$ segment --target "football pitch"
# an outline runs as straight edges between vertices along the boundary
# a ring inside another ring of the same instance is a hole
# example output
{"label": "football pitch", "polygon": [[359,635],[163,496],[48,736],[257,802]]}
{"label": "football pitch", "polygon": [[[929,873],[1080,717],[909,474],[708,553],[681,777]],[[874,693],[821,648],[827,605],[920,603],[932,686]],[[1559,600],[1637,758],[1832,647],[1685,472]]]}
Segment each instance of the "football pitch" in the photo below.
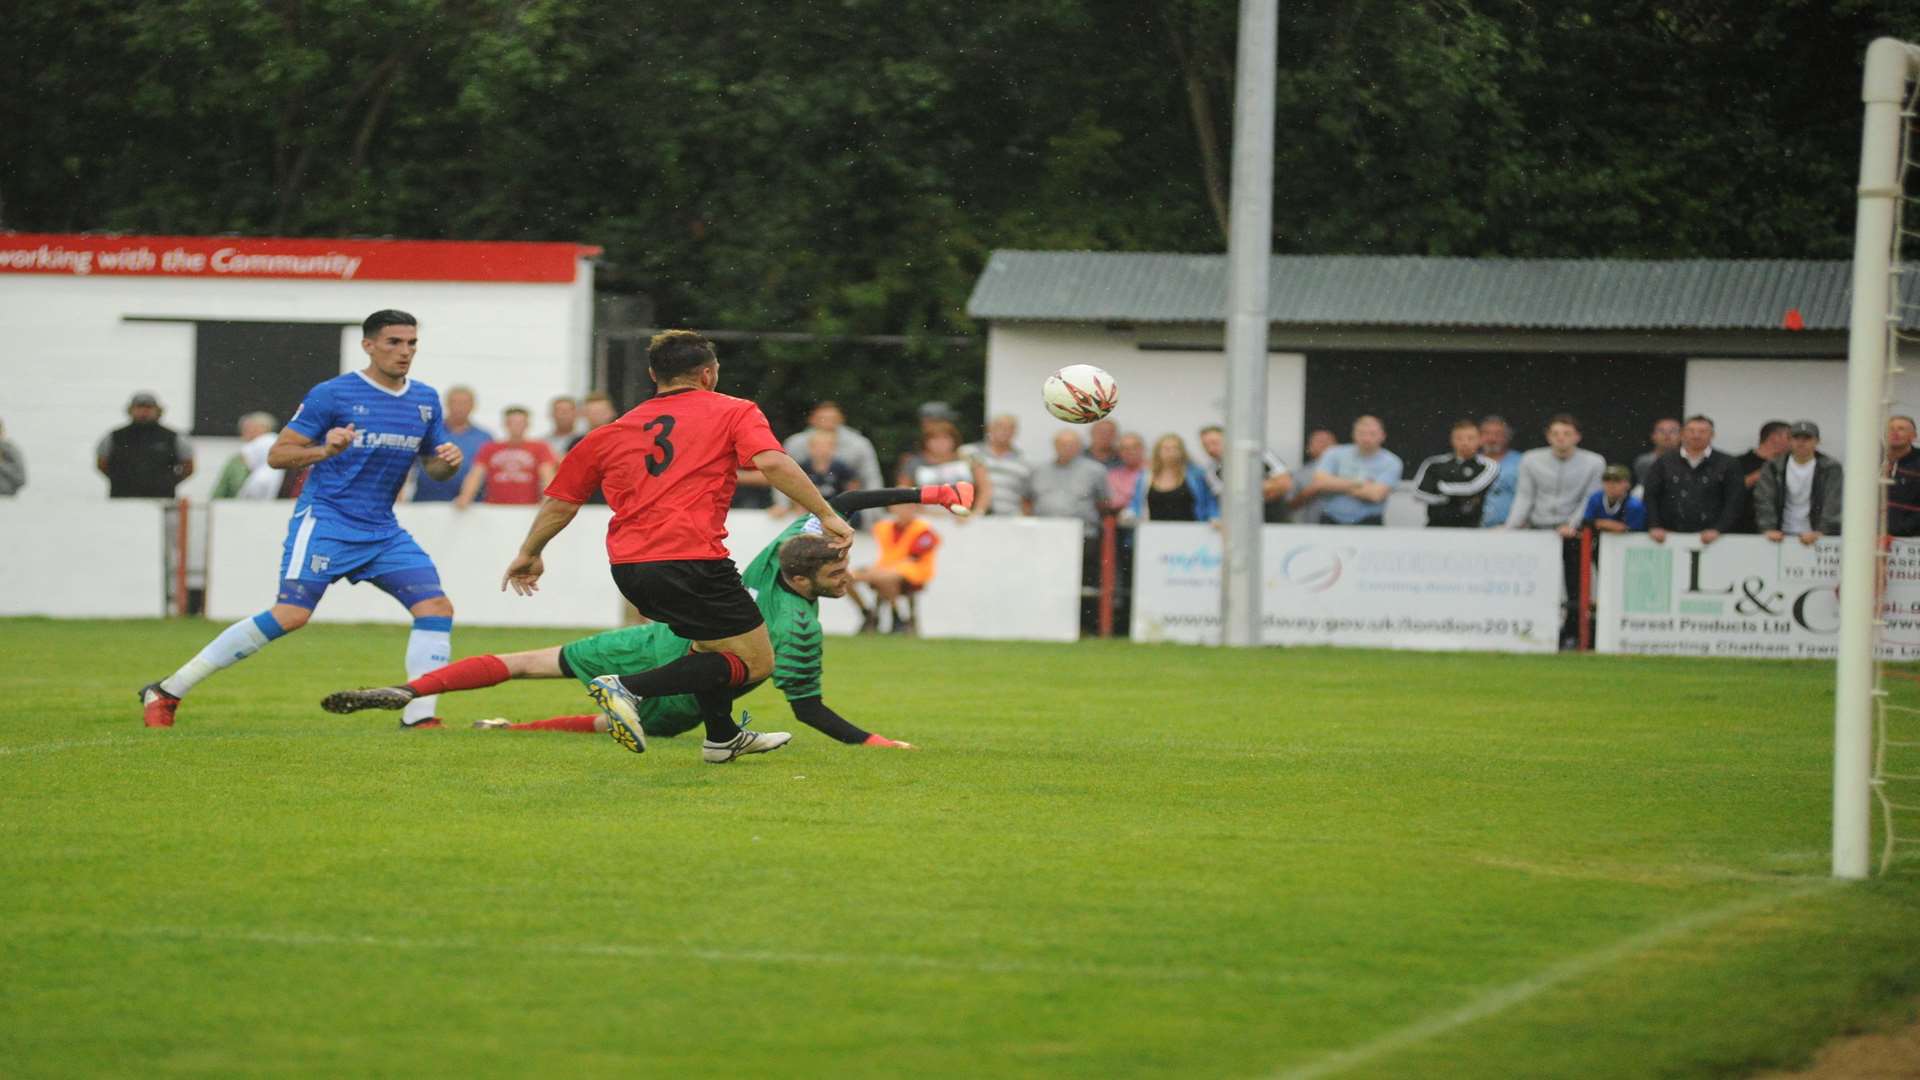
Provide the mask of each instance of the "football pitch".
{"label": "football pitch", "polygon": [[[8,1075],[1205,1076],[1740,1076],[1801,1061],[1832,1035],[1894,1020],[1920,990],[1920,873],[1842,886],[1827,882],[1831,672],[1828,665],[1594,657],[1496,657],[1313,650],[1237,652],[1100,643],[1060,646],[831,639],[825,699],[857,725],[921,745],[918,752],[843,747],[798,726],[771,688],[747,699],[757,727],[796,731],[786,750],[720,767],[701,764],[695,739],[657,740],[638,758],[603,736],[469,731],[472,718],[589,712],[577,683],[533,681],[441,699],[449,730],[398,732],[393,713],[327,716],[315,704],[326,690],[395,679],[405,628],[313,626],[199,687],[171,731],[142,730],[134,689],[173,668],[218,629],[211,623],[3,620],[0,760],[0,1072]],[[558,644],[568,634],[460,628],[457,655]]]}

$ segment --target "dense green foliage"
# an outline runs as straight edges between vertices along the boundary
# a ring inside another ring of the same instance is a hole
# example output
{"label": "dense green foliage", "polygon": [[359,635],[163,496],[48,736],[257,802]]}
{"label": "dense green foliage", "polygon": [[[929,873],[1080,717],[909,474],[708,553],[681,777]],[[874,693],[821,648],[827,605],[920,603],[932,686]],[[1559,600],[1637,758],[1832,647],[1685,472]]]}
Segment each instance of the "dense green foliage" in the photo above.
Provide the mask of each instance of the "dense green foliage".
{"label": "dense green foliage", "polygon": [[[639,759],[598,736],[395,730],[391,713],[333,718],[314,705],[326,690],[392,677],[404,628],[312,626],[198,688],[172,731],[141,730],[132,688],[202,645],[208,623],[0,621],[9,673],[0,726],[0,1059],[17,1075],[1089,1076],[1267,1076],[1310,1065],[1476,1003],[1472,1022],[1424,1030],[1339,1076],[1744,1076],[1801,1059],[1832,1033],[1873,1021],[1914,993],[1920,893],[1911,869],[1866,885],[1827,885],[1828,665],[1573,656],[1519,657],[838,639],[828,644],[827,698],[854,721],[922,744],[917,753],[842,747],[802,728],[789,748],[722,768],[702,765],[688,740],[659,740]],[[569,682],[524,683],[442,699],[449,718],[579,712],[585,697]],[[559,633],[461,629],[461,653],[549,645]],[[792,724],[776,693],[763,688],[747,701],[764,728]]]}
{"label": "dense green foliage", "polygon": [[[13,6],[0,42],[0,227],[19,229],[582,240],[607,247],[601,287],[650,297],[661,324],[917,336],[972,331],[961,309],[974,276],[992,247],[1205,251],[1223,246],[1236,5],[1227,0],[858,0],[688,4],[619,0],[77,0]],[[1856,147],[1859,56],[1876,34],[1920,35],[1920,8],[1900,0],[1323,0],[1282,5],[1275,238],[1281,252],[1487,255],[1833,257],[1846,252]],[[908,405],[932,397],[977,404],[977,351],[860,352],[815,347],[737,350],[734,388],[761,395],[784,430],[837,370]]]}

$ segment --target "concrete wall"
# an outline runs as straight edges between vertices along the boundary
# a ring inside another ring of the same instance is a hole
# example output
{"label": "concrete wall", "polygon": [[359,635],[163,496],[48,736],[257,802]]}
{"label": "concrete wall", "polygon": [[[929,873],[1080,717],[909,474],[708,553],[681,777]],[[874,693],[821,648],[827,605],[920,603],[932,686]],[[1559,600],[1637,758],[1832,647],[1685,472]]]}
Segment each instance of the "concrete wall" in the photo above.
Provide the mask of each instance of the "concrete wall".
{"label": "concrete wall", "polygon": [[[410,311],[423,321],[416,376],[436,389],[463,382],[477,390],[479,422],[494,429],[501,407],[517,402],[540,412],[553,394],[583,392],[589,387],[592,268],[583,262],[580,277],[566,285],[415,282],[333,282],[9,275],[0,290],[0,421],[27,458],[30,490],[77,495],[104,494],[108,485],[93,467],[93,447],[102,434],[125,423],[126,399],[137,390],[152,390],[166,407],[163,421],[178,429],[192,425],[196,331],[191,323],[126,322],[128,316],[266,321],[337,321],[354,324],[341,335],[341,371],[364,366],[357,325],[369,312],[390,306]],[[187,497],[204,496],[237,439],[205,439],[197,448],[197,475],[179,489]],[[283,422],[299,402],[290,401],[277,411]]]}
{"label": "concrete wall", "polygon": [[[1846,436],[1846,365],[1843,358],[1832,360],[1780,360],[1694,359],[1687,362],[1685,414],[1705,413],[1715,421],[1717,447],[1733,454],[1752,448],[1760,426],[1770,420],[1812,419],[1822,428],[1821,451],[1844,459]],[[1920,402],[1911,398],[1894,412],[1912,412]],[[1897,380],[1893,388],[1897,395],[1901,388]]]}
{"label": "concrete wall", "polygon": [[[1120,403],[1113,416],[1123,430],[1141,434],[1150,443],[1163,433],[1177,433],[1188,441],[1189,452],[1198,455],[1197,432],[1204,425],[1225,421],[1225,353],[1213,349],[1144,351],[1138,348],[1139,333],[1087,325],[994,324],[989,330],[986,402],[988,416],[1007,412],[1020,419],[1019,446],[1035,462],[1048,459],[1054,433],[1064,428],[1085,429],[1060,422],[1045,412],[1039,391],[1046,376],[1071,363],[1090,363],[1109,371],[1119,384]],[[1291,465],[1297,465],[1303,440],[1302,417],[1305,382],[1305,357],[1296,353],[1272,355],[1268,375],[1268,445]]]}
{"label": "concrete wall", "polygon": [[0,616],[42,615],[60,617],[155,617],[165,614],[167,559],[165,505],[162,501],[59,497],[42,493],[0,500],[0,609]]}

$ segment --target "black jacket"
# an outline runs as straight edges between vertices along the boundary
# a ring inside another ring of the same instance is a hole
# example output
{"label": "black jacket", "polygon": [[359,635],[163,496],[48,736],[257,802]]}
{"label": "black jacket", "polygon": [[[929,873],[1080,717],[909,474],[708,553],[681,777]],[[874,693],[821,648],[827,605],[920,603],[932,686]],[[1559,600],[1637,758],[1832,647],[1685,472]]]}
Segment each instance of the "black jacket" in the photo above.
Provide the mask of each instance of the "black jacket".
{"label": "black jacket", "polygon": [[1431,456],[1421,462],[1413,481],[1416,498],[1427,506],[1427,525],[1435,527],[1480,528],[1486,495],[1498,476],[1499,465],[1480,454],[1463,460],[1450,453]]}
{"label": "black jacket", "polygon": [[1647,511],[1647,527],[1691,534],[1711,530],[1727,533],[1737,524],[1748,493],[1735,457],[1712,449],[1697,468],[1689,464],[1679,449],[1657,458],[1649,469],[1644,485],[1643,501]]}
{"label": "black jacket", "polygon": [[[1840,534],[1843,479],[1842,466],[1837,460],[1823,453],[1816,452],[1812,489],[1810,495],[1809,518],[1813,531],[1832,536]],[[1759,532],[1779,530],[1786,501],[1786,469],[1792,455],[1783,454],[1766,464],[1752,493],[1753,513]]]}
{"label": "black jacket", "polygon": [[1905,456],[1894,460],[1886,467],[1892,481],[1887,488],[1886,526],[1888,534],[1897,537],[1920,537],[1920,446],[1909,450]]}

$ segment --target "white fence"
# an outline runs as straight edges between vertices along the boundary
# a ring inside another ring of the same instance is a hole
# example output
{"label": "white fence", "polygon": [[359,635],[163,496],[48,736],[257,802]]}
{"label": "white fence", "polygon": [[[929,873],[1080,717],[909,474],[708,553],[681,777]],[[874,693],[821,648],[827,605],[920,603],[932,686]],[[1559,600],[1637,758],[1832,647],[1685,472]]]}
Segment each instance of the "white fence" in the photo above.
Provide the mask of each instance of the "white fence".
{"label": "white fence", "polygon": [[0,501],[0,616],[40,615],[68,617],[153,617],[165,614],[168,565],[167,502],[160,500],[122,500],[40,497],[30,492]]}
{"label": "white fence", "polygon": [[[1556,534],[1524,531],[1276,526],[1262,527],[1263,641],[1268,644],[1342,645],[1417,649],[1552,652],[1557,645],[1561,583],[1560,539]],[[1220,629],[1222,543],[1218,532],[1208,524],[1146,523],[1136,530],[1132,634],[1137,641],[1218,642]]]}
{"label": "white fence", "polygon": [[[942,537],[936,578],[919,600],[922,636],[1067,641],[1077,639],[1082,547],[1078,522],[1034,519],[959,521],[935,510],[926,517]],[[616,625],[623,605],[610,579],[603,543],[610,514],[604,507],[586,507],[545,553],[546,573],[537,596],[526,598],[500,591],[501,576],[533,517],[533,509],[477,506],[461,512],[446,504],[398,506],[399,520],[433,558],[461,623],[471,625],[586,627]],[[290,509],[288,502],[251,503],[237,500],[214,502],[210,517],[207,612],[214,619],[236,619],[268,607],[275,593]],[[398,604],[372,586],[342,584],[330,588],[314,618],[340,622],[404,622],[408,617]],[[736,511],[729,517],[729,547],[742,567],[788,523],[757,511]],[[822,603],[822,622],[828,633],[852,633],[859,625],[851,600]],[[871,537],[857,539],[852,559],[857,567],[872,559]]]}

